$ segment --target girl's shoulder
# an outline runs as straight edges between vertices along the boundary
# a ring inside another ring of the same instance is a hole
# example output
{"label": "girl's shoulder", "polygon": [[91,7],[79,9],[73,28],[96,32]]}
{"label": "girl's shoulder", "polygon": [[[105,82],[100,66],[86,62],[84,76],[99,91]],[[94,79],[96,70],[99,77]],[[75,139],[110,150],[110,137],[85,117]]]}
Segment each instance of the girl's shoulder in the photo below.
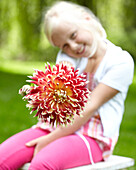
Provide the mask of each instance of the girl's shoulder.
{"label": "girl's shoulder", "polygon": [[107,46],[107,51],[105,57],[106,58],[105,61],[110,66],[122,64],[127,64],[127,65],[132,67],[133,64],[134,66],[134,62],[132,57],[128,52],[124,50],[120,47],[115,45],[111,42],[108,40],[106,40]]}

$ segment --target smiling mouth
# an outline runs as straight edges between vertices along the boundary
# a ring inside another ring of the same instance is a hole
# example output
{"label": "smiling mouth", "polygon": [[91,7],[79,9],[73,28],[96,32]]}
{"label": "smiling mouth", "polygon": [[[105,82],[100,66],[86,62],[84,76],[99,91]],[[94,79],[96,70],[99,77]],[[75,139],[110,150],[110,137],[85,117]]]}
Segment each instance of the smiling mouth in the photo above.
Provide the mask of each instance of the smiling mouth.
{"label": "smiling mouth", "polygon": [[85,50],[85,46],[84,45],[78,50],[77,54],[83,54]]}

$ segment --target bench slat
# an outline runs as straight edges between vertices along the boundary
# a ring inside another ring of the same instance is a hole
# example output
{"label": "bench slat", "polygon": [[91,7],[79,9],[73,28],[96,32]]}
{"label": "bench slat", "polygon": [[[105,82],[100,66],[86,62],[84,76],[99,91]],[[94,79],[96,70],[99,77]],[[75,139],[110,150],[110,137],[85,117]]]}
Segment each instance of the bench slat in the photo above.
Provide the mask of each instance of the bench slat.
{"label": "bench slat", "polygon": [[104,169],[109,170],[121,169],[129,167],[134,165],[134,160],[131,158],[124,157],[112,155],[109,159],[108,161],[104,162],[99,162],[93,165],[88,165],[74,168],[70,169],[67,170],[92,170],[90,169],[96,170],[100,170]]}
{"label": "bench slat", "polygon": [[[126,157],[119,156],[113,155],[107,160],[109,161],[104,162],[100,162],[96,163],[93,165],[87,165],[74,168],[68,169],[66,170],[104,170],[102,169],[107,170],[114,170],[126,168],[134,165],[134,159]],[[28,170],[28,169],[30,165],[30,163],[28,163],[24,165],[21,169],[22,170]]]}

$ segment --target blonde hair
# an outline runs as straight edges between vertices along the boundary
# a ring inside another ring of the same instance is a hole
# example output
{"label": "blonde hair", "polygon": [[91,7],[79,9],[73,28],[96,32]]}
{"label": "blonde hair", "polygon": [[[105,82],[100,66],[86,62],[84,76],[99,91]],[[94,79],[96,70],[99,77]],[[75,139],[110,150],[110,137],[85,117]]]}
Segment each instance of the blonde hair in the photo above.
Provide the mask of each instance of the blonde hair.
{"label": "blonde hair", "polygon": [[[98,19],[92,12],[91,10],[85,7],[75,4],[71,2],[60,1],[60,2],[55,3],[53,6],[48,9],[45,15],[44,20],[44,30],[47,37],[49,41],[53,44],[51,39],[53,28],[55,28],[59,24],[64,22],[73,23],[78,25],[90,31],[91,29],[94,33],[98,33],[99,36],[104,39],[107,36],[105,31]],[[86,19],[85,21],[85,16],[90,18],[90,22],[89,23]]]}

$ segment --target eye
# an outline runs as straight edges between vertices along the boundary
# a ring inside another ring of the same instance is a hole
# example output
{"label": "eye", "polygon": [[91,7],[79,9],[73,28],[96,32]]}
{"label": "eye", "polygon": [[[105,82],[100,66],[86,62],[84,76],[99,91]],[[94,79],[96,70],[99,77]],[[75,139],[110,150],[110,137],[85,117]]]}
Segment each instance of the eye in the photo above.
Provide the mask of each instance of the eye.
{"label": "eye", "polygon": [[77,34],[78,33],[74,32],[72,33],[70,38],[73,39],[75,39],[77,35]]}

